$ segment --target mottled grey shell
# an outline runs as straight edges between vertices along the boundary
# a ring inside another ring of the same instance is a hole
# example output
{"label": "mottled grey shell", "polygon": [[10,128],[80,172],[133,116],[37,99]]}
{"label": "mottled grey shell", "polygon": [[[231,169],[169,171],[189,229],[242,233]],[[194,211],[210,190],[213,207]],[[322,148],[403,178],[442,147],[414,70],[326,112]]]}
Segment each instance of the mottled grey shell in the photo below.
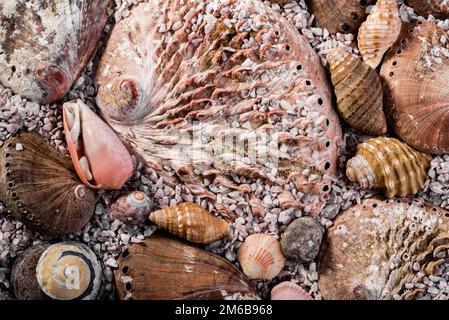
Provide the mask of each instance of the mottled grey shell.
{"label": "mottled grey shell", "polygon": [[41,103],[51,103],[62,98],[77,79],[94,52],[107,20],[107,11],[109,0],[94,1],[90,0],[61,0],[57,1],[49,0],[30,1],[16,0],[1,0],[0,5],[0,83],[26,98]]}

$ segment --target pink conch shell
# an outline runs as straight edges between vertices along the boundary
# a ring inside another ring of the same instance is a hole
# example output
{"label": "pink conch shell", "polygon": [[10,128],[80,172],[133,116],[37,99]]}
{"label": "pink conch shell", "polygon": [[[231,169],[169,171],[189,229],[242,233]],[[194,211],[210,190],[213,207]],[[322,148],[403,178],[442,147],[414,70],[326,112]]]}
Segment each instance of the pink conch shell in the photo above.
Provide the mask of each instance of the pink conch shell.
{"label": "pink conch shell", "polygon": [[[278,13],[258,0],[167,1],[155,0],[133,6],[130,16],[115,25],[96,74],[98,88],[97,103],[105,119],[132,149],[163,177],[165,182],[174,185],[183,180],[196,196],[214,198],[201,182],[205,176],[213,180],[217,177],[235,174],[251,178],[262,178],[282,186],[292,180],[310,194],[322,197],[330,191],[330,178],[336,171],[337,142],[341,140],[341,130],[339,120],[331,104],[331,95],[325,73],[316,54],[303,36]],[[233,148],[222,147],[222,141],[239,142],[237,153]],[[177,172],[177,177],[169,176],[163,169],[164,165]],[[309,206],[315,206],[318,212],[324,201],[317,201]],[[265,137],[274,144],[267,145],[261,140]],[[280,160],[272,164],[266,155]],[[248,151],[244,156],[244,146],[246,140]],[[232,17],[240,17],[234,23]]]}
{"label": "pink conch shell", "polygon": [[54,1],[44,0],[34,1],[12,0],[0,0],[0,83],[26,98],[43,104],[52,103],[64,97],[75,82],[92,56],[98,44],[108,17],[108,5],[110,0],[93,1],[89,0],[62,0]]}
{"label": "pink conch shell", "polygon": [[64,130],[69,151],[76,170],[81,180],[89,187],[95,189],[111,189],[116,190],[120,189],[133,172],[133,164],[132,159],[127,149],[113,131],[86,105],[80,99],[79,101],[64,103],[63,108]]}
{"label": "pink conch shell", "polygon": [[289,281],[285,281],[272,288],[271,294],[271,300],[313,300],[309,293],[308,293],[302,288],[298,285]]}

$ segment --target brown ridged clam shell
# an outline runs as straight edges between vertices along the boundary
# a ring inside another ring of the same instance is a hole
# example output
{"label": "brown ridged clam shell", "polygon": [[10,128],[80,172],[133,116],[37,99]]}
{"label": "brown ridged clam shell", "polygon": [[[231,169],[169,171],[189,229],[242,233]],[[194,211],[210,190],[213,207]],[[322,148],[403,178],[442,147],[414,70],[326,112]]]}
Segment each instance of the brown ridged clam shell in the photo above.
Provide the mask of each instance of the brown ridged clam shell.
{"label": "brown ridged clam shell", "polygon": [[345,33],[356,33],[367,15],[366,10],[369,5],[374,3],[374,1],[346,0],[307,0],[306,2],[309,9],[315,15],[317,27],[326,28],[329,32],[334,33],[340,32]]}
{"label": "brown ridged clam shell", "polygon": [[386,112],[390,114],[396,134],[404,141],[419,151],[435,154],[444,154],[449,152],[449,88],[447,84],[449,80],[449,59],[448,55],[449,41],[441,39],[447,39],[447,34],[433,22],[420,22],[415,25],[408,26],[387,55],[381,69],[380,75],[386,86]]}
{"label": "brown ridged clam shell", "polygon": [[174,206],[155,211],[150,214],[150,220],[158,226],[179,237],[195,243],[205,244],[209,244],[227,235],[229,227],[227,222],[223,219],[215,217],[209,212],[198,204],[185,202]]}
{"label": "brown ridged clam shell", "polygon": [[[206,7],[203,2],[155,0],[132,6],[130,16],[115,25],[96,73],[98,88],[97,103],[105,119],[138,156],[144,159],[147,165],[160,173],[167,184],[175,185],[180,179],[198,196],[216,199],[201,183],[205,175],[215,176],[235,174],[253,178],[270,179],[283,186],[293,173],[301,177],[300,182],[307,183],[307,193],[322,195],[330,191],[330,176],[336,173],[337,142],[342,138],[339,120],[331,104],[331,96],[325,73],[316,54],[302,35],[277,12],[258,0],[211,0]],[[235,141],[246,142],[247,155],[232,152],[228,145],[221,149],[223,141]],[[278,169],[274,174],[265,166],[270,160],[262,156],[268,153],[278,155]],[[250,138],[263,136],[275,143],[268,146]],[[171,167],[178,176],[168,176],[162,166]],[[308,174],[314,174],[314,181],[310,183]],[[323,200],[313,204],[320,208],[323,204]]]}
{"label": "brown ridged clam shell", "polygon": [[3,0],[0,5],[0,83],[26,98],[41,103],[51,103],[62,98],[77,79],[94,52],[107,20],[107,11],[109,0],[98,1],[84,0],[73,1],[65,0],[56,1],[42,0],[31,3],[18,0]]}
{"label": "brown ridged clam shell", "polygon": [[168,300],[173,299],[180,300],[203,299],[222,299],[235,293],[239,293],[256,297],[256,293],[249,283],[248,279],[234,266],[222,257],[213,254],[170,238],[158,235],[154,235],[141,243],[131,245],[119,261],[119,268],[115,273],[115,280],[118,293],[120,299],[147,300]]}
{"label": "brown ridged clam shell", "polygon": [[361,60],[355,57],[350,53],[346,52],[341,48],[336,48],[328,57],[333,85],[337,100],[337,106],[341,115],[350,126],[364,133],[371,135],[380,135],[387,132],[387,124],[386,117],[383,110],[383,94],[381,81],[379,76],[375,70]]}
{"label": "brown ridged clam shell", "polygon": [[447,19],[449,16],[449,4],[447,0],[406,0],[407,4],[415,9],[415,10],[419,15],[426,16],[431,15],[439,19]]}
{"label": "brown ridged clam shell", "polygon": [[[449,243],[449,212],[417,200],[416,202],[408,199],[388,200],[368,199],[338,215],[323,244],[318,263],[319,277],[319,285],[322,296],[325,300],[342,299],[365,299],[369,300],[386,299],[390,300],[394,298],[410,299],[419,298],[420,290],[415,288],[414,284],[422,281],[417,272],[422,272],[428,276],[437,274],[440,263],[448,261],[447,255],[440,256],[438,252],[447,250]],[[412,289],[405,288],[407,283],[412,284]]]}
{"label": "brown ridged clam shell", "polygon": [[46,235],[65,235],[81,229],[90,219],[93,215],[96,202],[96,195],[81,183],[78,179],[70,159],[64,157],[53,148],[47,145],[43,139],[34,133],[20,133],[19,135],[6,141],[0,151],[0,198],[17,219],[24,223],[31,229]]}

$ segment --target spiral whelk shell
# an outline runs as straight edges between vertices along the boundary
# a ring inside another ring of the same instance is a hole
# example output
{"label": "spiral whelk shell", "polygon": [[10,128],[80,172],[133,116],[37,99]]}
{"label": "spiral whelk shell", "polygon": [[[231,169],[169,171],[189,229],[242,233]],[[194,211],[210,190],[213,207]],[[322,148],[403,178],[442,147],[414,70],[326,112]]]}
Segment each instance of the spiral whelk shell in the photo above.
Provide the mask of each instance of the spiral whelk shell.
{"label": "spiral whelk shell", "polygon": [[447,40],[447,34],[433,22],[418,22],[417,24],[411,25],[404,31],[399,40],[386,56],[380,74],[386,88],[386,112],[391,115],[395,133],[404,141],[411,146],[420,151],[433,154],[445,154],[449,152],[449,90],[447,84],[449,80],[449,44]]}
{"label": "spiral whelk shell", "polygon": [[358,36],[358,47],[365,62],[374,69],[380,64],[384,55],[387,51],[396,41],[400,33],[402,24],[399,14],[398,5],[396,0],[378,0],[376,4],[372,9],[366,21],[361,25]]}
{"label": "spiral whelk shell", "polygon": [[302,288],[298,285],[289,281],[285,281],[272,288],[271,294],[271,300],[313,300],[313,298]]}
{"label": "spiral whelk shell", "polygon": [[387,132],[387,126],[386,117],[383,110],[383,94],[381,81],[379,76],[375,70],[361,60],[346,52],[341,48],[336,48],[328,57],[333,85],[337,100],[337,107],[344,120],[352,127],[370,135],[380,135]]}
{"label": "spiral whelk shell", "polygon": [[33,2],[18,0],[1,0],[0,9],[0,82],[3,86],[8,87],[18,94],[29,99],[43,104],[52,103],[60,99],[66,94],[77,79],[94,52],[107,20],[109,0],[100,1],[84,0],[73,1],[67,0],[52,1],[42,0]]}
{"label": "spiral whelk shell", "polygon": [[368,6],[374,3],[374,1],[346,0],[307,0],[306,2],[309,9],[315,15],[317,27],[326,28],[329,32],[334,33],[340,32],[345,33],[356,33],[367,15],[366,11]]}
{"label": "spiral whelk shell", "polygon": [[246,238],[240,247],[238,251],[237,259],[245,275],[252,279],[265,279],[270,280],[277,276],[280,273],[284,266],[285,260],[279,241],[270,235],[262,234],[253,234]]}
{"label": "spiral whelk shell", "polygon": [[439,19],[447,19],[449,16],[449,2],[446,0],[406,0],[407,4],[412,7],[419,15],[426,16],[431,15]]}
{"label": "spiral whelk shell", "polygon": [[118,261],[119,269],[115,271],[115,281],[119,298],[123,300],[164,300],[223,299],[237,292],[249,297],[256,298],[257,294],[241,271],[225,259],[219,256],[173,239],[156,234],[141,243],[131,245]]}
{"label": "spiral whelk shell", "polygon": [[150,220],[155,224],[173,234],[192,242],[196,243],[209,244],[227,235],[228,231],[228,224],[225,220],[214,216],[201,206],[195,203],[189,203],[185,202],[174,206],[152,212],[150,215]]}
{"label": "spiral whelk shell", "polygon": [[368,140],[358,146],[356,156],[348,161],[346,173],[350,181],[358,183],[362,188],[371,189],[373,188],[382,190],[388,198],[398,196],[415,195],[419,189],[423,187],[430,167],[431,156],[417,151],[397,139],[381,137]]}
{"label": "spiral whelk shell", "polygon": [[[24,132],[7,140],[0,150],[0,198],[12,213],[14,217],[26,225],[32,230],[47,235],[57,236],[69,234],[79,230],[86,225],[94,213],[96,198],[94,193],[83,185],[76,175],[74,168],[71,162],[49,145],[37,134]],[[16,148],[18,144],[22,148]]]}
{"label": "spiral whelk shell", "polygon": [[420,273],[427,277],[441,274],[443,265],[448,262],[449,234],[449,212],[418,200],[401,199],[389,200],[368,199],[339,214],[335,220],[333,226],[329,229],[321,250],[318,262],[319,279],[318,283],[323,299],[328,300],[355,299],[366,300],[418,299],[427,293]]}

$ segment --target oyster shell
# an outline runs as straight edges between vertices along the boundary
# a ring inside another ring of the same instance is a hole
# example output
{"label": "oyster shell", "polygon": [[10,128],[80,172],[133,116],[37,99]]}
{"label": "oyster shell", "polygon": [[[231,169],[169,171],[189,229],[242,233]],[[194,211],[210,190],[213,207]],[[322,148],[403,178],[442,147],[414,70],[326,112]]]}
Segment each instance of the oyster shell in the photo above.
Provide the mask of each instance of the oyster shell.
{"label": "oyster shell", "polygon": [[38,283],[41,289],[46,296],[56,300],[94,300],[99,291],[102,277],[102,268],[94,252],[85,245],[80,243],[68,242],[63,242],[52,245],[46,249],[40,257],[35,270],[35,274]]}
{"label": "oyster shell", "polygon": [[[221,175],[238,174],[253,178],[269,179],[283,185],[293,176],[302,176],[301,181],[307,184],[308,193],[317,193],[321,197],[330,191],[330,176],[336,172],[336,157],[337,143],[341,138],[341,130],[338,118],[331,105],[331,96],[325,73],[316,54],[303,36],[278,13],[258,0],[167,1],[158,0],[141,3],[132,7],[130,16],[117,23],[112,32],[96,74],[98,93],[96,100],[104,118],[129,146],[163,177],[165,183],[172,186],[183,180],[196,196],[217,199],[202,184],[204,175],[212,179]],[[175,170],[177,177],[169,176],[163,169],[164,165]],[[234,153],[230,141],[242,142]],[[318,178],[311,183],[308,174],[315,174]],[[272,161],[277,170],[267,169]],[[315,203],[318,212],[324,202]]]}
{"label": "oyster shell", "polygon": [[112,218],[117,219],[121,221],[126,224],[130,224],[135,225],[145,222],[148,218],[149,213],[152,211],[154,204],[152,199],[146,194],[140,191],[135,191],[123,195],[118,198],[111,206],[109,211]]}
{"label": "oyster shell", "polygon": [[350,181],[356,182],[363,188],[371,189],[372,188],[380,189],[385,192],[385,195],[389,198],[416,194],[418,190],[423,187],[429,170],[432,157],[426,154],[416,151],[404,143],[396,139],[392,138],[381,137],[368,140],[357,147],[357,155],[348,161],[346,173]]}
{"label": "oyster shell", "polygon": [[279,241],[272,236],[264,234],[252,234],[244,240],[238,251],[237,258],[245,275],[252,279],[265,279],[270,280],[277,276],[280,273],[284,266],[285,260]]}
{"label": "oyster shell", "polygon": [[[33,230],[46,235],[66,235],[81,229],[90,219],[95,211],[96,197],[94,193],[83,185],[78,179],[70,160],[61,155],[53,148],[47,145],[41,137],[33,133],[21,133],[17,136],[13,137],[6,141],[0,151],[0,198],[16,218]],[[22,148],[16,148],[18,144]]]}
{"label": "oyster shell", "polygon": [[358,35],[358,47],[365,63],[374,69],[380,64],[384,55],[387,51],[396,41],[400,33],[402,24],[399,14],[398,5],[396,0],[378,0],[376,4],[372,9],[366,21],[361,26]]}
{"label": "oyster shell", "polygon": [[374,3],[376,1],[345,0],[305,0],[309,9],[315,16],[317,27],[326,28],[329,32],[334,33],[340,32],[345,33],[356,33],[367,15],[366,11],[368,6]]}
{"label": "oyster shell", "polygon": [[[449,212],[422,202],[405,199],[389,200],[368,199],[338,215],[323,244],[318,262],[319,278],[319,286],[323,298],[328,300],[339,299],[366,299],[371,300],[400,298],[405,299],[419,298],[421,292],[413,286],[422,280],[418,272],[428,276],[433,275],[438,272],[439,265],[448,259],[446,254],[442,259],[438,253],[441,249],[446,250],[449,244]],[[412,284],[413,289],[406,289],[406,283]]]}
{"label": "oyster shell", "polygon": [[271,294],[271,300],[313,300],[313,298],[302,288],[298,285],[289,281],[285,281],[272,288]]}
{"label": "oyster shell", "polygon": [[160,227],[175,235],[195,243],[205,244],[209,244],[227,235],[229,227],[227,222],[223,219],[214,216],[198,204],[185,202],[174,206],[152,212],[150,215],[150,220]]}
{"label": "oyster shell", "polygon": [[0,8],[0,83],[4,86],[11,88],[15,93],[34,101],[44,104],[54,102],[62,98],[77,79],[94,52],[108,17],[107,11],[109,0],[101,1],[82,0],[74,1],[65,0],[55,1],[44,0],[29,2],[18,0],[2,0]]}
{"label": "oyster shell", "polygon": [[449,77],[449,59],[445,53],[449,49],[449,45],[446,40],[447,34],[440,28],[432,22],[419,22],[418,24],[409,26],[404,31],[399,40],[391,49],[385,58],[380,74],[386,88],[386,112],[390,114],[396,134],[406,143],[420,151],[435,154],[444,154],[449,152],[449,91],[447,84]]}
{"label": "oyster shell", "polygon": [[361,60],[355,57],[350,53],[346,52],[341,48],[337,48],[327,57],[330,65],[331,77],[337,99],[337,106],[341,115],[350,126],[364,133],[371,135],[380,135],[387,132],[387,124],[386,117],[383,110],[383,94],[381,81],[379,76],[375,70]]}
{"label": "oyster shell", "polygon": [[415,10],[419,15],[426,16],[431,15],[439,19],[447,19],[449,16],[449,2],[446,0],[406,0],[407,4],[415,9]]}
{"label": "oyster shell", "polygon": [[133,173],[133,164],[131,156],[126,148],[114,132],[85,104],[80,99],[75,102],[68,102],[63,104],[63,115],[64,129],[68,148],[77,173],[84,184],[93,189],[110,189],[119,190]]}
{"label": "oyster shell", "polygon": [[222,257],[183,243],[171,238],[161,236],[156,234],[141,243],[131,245],[119,261],[119,269],[115,271],[115,281],[120,299],[146,300],[197,299],[222,299],[235,293],[239,293],[256,297],[256,293],[249,283],[248,279],[234,266]]}

